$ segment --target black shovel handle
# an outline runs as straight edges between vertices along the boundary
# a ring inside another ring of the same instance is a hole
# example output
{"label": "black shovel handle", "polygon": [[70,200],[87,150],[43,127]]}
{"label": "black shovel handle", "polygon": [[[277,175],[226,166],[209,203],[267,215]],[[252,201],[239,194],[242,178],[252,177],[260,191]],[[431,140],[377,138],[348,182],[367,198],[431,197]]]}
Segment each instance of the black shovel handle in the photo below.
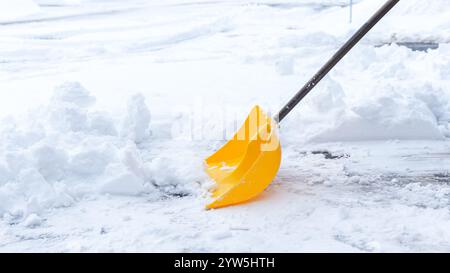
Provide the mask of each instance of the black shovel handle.
{"label": "black shovel handle", "polygon": [[274,118],[277,122],[281,122],[287,115],[324,77],[367,33],[400,1],[401,0],[389,0],[355,33],[332,57],[298,92],[280,111]]}

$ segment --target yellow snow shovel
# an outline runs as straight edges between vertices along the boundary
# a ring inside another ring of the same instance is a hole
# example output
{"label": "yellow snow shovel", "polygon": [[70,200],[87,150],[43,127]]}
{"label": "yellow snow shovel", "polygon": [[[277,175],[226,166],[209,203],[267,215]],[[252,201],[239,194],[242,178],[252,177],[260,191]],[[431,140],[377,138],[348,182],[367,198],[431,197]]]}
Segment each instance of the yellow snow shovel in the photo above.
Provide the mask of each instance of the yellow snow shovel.
{"label": "yellow snow shovel", "polygon": [[242,126],[230,141],[212,155],[205,160],[205,170],[216,183],[212,193],[213,201],[205,207],[209,208],[218,208],[241,203],[249,200],[257,196],[267,188],[278,172],[281,160],[281,147],[277,131],[278,125],[286,116],[321,80],[367,33],[374,26],[397,4],[400,0],[389,0],[356,32],[280,111],[273,119],[258,106],[253,108]]}

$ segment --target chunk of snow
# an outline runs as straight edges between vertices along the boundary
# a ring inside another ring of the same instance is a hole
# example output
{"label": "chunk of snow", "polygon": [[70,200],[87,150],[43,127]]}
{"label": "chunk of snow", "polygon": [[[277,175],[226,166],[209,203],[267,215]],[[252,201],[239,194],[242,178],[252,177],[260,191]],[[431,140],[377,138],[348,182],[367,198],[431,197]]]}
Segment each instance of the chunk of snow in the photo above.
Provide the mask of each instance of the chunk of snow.
{"label": "chunk of snow", "polygon": [[64,175],[67,165],[68,157],[65,151],[54,147],[47,144],[34,145],[36,146],[31,147],[32,156],[34,160],[34,164],[46,180],[51,180],[53,181],[61,179]]}
{"label": "chunk of snow", "polygon": [[145,102],[145,97],[141,94],[136,94],[129,99],[127,107],[127,113],[125,117],[122,122],[122,126],[120,132],[122,137],[124,137],[134,141],[134,142],[139,143],[145,140],[149,137],[150,131],[149,133],[150,117],[150,112]]}
{"label": "chunk of snow", "polygon": [[91,112],[93,113],[88,113],[88,127],[90,131],[94,134],[101,135],[107,135],[114,136],[118,135],[116,127],[114,123],[114,119],[107,113],[99,112]]}
{"label": "chunk of snow", "polygon": [[37,215],[33,213],[34,214],[31,214],[24,220],[23,225],[26,227],[30,228],[34,228],[41,225],[43,221],[42,218]]}
{"label": "chunk of snow", "polygon": [[322,84],[310,98],[312,105],[317,111],[322,113],[331,111],[337,109],[342,109],[346,107],[344,100],[345,94],[341,85],[331,77],[327,76],[323,81]]}
{"label": "chunk of snow", "polygon": [[103,173],[106,167],[115,157],[114,149],[104,145],[105,146],[93,147],[84,147],[70,157],[70,160],[68,168],[74,174],[82,176],[86,176],[99,175]]}
{"label": "chunk of snow", "polygon": [[52,100],[54,104],[66,103],[75,105],[82,108],[86,108],[92,106],[95,102],[96,99],[90,95],[88,90],[78,82],[66,82],[56,87],[53,95]]}
{"label": "chunk of snow", "polygon": [[87,113],[85,109],[80,108],[75,105],[71,104],[58,104],[56,105],[52,105],[49,109],[49,121],[51,126],[56,130],[63,132],[76,132],[85,131],[87,128]]}
{"label": "chunk of snow", "polygon": [[129,172],[127,173],[123,173],[116,176],[117,177],[108,178],[102,186],[101,186],[100,190],[102,193],[106,193],[120,195],[136,195],[140,194],[144,192],[144,181],[140,178],[134,174]]}

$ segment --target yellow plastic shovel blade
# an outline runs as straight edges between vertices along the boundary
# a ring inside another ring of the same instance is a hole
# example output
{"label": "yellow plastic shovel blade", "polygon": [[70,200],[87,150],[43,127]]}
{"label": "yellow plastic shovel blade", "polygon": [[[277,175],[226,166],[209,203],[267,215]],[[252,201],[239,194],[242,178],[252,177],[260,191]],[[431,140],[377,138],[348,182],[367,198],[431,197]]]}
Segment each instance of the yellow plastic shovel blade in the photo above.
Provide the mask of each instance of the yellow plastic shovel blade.
{"label": "yellow plastic shovel blade", "polygon": [[206,206],[208,208],[218,208],[241,203],[251,199],[257,196],[267,188],[277,174],[281,160],[281,148],[277,131],[277,123],[257,106],[255,106],[250,113],[245,122],[233,138],[215,153],[205,160],[205,168],[210,177],[216,182],[216,187],[212,190],[212,196],[215,200]]}

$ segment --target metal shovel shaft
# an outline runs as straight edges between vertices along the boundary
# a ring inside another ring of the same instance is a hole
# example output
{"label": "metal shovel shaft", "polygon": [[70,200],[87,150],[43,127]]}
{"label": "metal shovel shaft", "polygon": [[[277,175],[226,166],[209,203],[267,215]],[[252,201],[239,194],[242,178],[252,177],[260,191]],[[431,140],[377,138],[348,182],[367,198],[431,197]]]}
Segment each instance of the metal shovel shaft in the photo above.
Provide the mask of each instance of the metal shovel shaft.
{"label": "metal shovel shaft", "polygon": [[280,122],[284,119],[287,115],[329,72],[371,29],[397,4],[400,0],[389,0],[343,45],[332,57],[298,92],[280,111],[274,118],[275,121]]}

